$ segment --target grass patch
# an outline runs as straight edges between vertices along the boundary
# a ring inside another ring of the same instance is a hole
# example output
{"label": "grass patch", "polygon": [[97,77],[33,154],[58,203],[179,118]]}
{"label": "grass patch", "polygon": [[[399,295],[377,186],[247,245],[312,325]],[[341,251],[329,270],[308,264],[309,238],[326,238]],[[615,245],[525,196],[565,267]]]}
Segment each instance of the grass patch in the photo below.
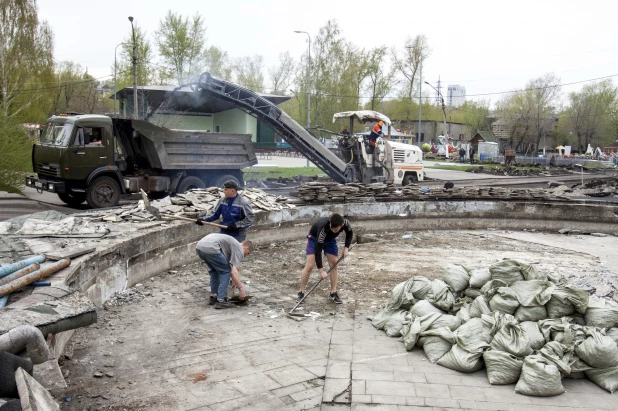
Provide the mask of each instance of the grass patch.
{"label": "grass patch", "polygon": [[21,191],[19,189],[9,185],[0,181],[0,191],[4,191],[10,193],[12,193],[22,195]]}
{"label": "grass patch", "polygon": [[322,170],[316,167],[250,167],[242,170],[243,171],[245,180],[253,179],[280,178],[292,178],[296,176],[316,176],[326,174]]}

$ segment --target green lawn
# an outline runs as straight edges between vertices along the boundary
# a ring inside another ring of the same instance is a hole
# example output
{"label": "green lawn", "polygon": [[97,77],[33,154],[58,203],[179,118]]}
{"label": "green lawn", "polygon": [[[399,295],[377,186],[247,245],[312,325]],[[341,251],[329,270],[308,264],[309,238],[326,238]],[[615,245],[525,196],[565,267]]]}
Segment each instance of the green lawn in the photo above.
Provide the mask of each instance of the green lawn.
{"label": "green lawn", "polygon": [[325,173],[320,169],[316,167],[297,167],[293,168],[289,167],[250,167],[242,170],[243,171],[245,180],[254,179],[279,178],[279,177],[288,178],[292,178],[295,176],[311,176],[324,175]]}
{"label": "green lawn", "polygon": [[19,194],[21,195],[22,194],[20,190],[14,187],[8,185],[2,182],[0,182],[0,191],[3,191],[11,193]]}

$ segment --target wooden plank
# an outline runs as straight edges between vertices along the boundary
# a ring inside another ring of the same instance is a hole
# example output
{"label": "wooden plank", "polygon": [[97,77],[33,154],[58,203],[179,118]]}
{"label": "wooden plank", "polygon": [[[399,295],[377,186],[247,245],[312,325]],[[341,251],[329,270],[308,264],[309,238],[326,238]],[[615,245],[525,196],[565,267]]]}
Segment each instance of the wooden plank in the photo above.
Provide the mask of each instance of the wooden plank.
{"label": "wooden plank", "polygon": [[48,253],[44,253],[47,259],[55,261],[61,260],[67,258],[74,258],[86,254],[93,252],[97,249],[94,248],[75,248],[71,249],[62,249],[54,251]]}

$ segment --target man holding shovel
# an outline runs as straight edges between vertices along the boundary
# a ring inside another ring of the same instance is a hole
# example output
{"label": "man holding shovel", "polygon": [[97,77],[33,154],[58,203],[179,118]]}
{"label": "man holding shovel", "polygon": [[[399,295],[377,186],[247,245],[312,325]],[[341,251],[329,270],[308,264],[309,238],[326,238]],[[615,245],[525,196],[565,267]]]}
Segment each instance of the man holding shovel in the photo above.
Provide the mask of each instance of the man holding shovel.
{"label": "man holding shovel", "polygon": [[234,180],[230,180],[224,183],[224,197],[220,199],[216,205],[212,214],[204,218],[198,218],[195,223],[202,226],[204,222],[212,222],[222,218],[221,224],[228,227],[226,229],[221,229],[220,233],[228,235],[235,238],[239,243],[246,239],[247,233],[254,220],[254,213],[248,200],[238,194],[239,187]]}
{"label": "man holding shovel", "polygon": [[233,237],[228,235],[212,233],[204,237],[197,243],[196,252],[201,259],[208,265],[210,278],[210,292],[209,305],[215,305],[216,309],[230,308],[236,305],[227,301],[227,288],[231,277],[233,285],[237,287],[240,291],[239,299],[244,301],[247,296],[239,277],[239,268],[243,259],[253,251],[253,245],[251,241],[244,241],[240,243]]}
{"label": "man holding shovel", "polygon": [[343,229],[346,235],[343,253],[343,258],[347,257],[352,240],[353,232],[348,220],[336,213],[330,217],[326,217],[319,220],[312,226],[307,236],[308,240],[306,249],[307,259],[305,267],[301,272],[301,279],[300,290],[298,294],[298,301],[302,300],[305,296],[305,289],[311,272],[316,265],[322,278],[325,279],[329,274],[324,270],[322,260],[322,252],[324,252],[331,268],[330,275],[330,292],[329,299],[337,304],[343,303],[337,292],[337,284],[338,274],[336,265],[338,258],[338,249],[336,238]]}

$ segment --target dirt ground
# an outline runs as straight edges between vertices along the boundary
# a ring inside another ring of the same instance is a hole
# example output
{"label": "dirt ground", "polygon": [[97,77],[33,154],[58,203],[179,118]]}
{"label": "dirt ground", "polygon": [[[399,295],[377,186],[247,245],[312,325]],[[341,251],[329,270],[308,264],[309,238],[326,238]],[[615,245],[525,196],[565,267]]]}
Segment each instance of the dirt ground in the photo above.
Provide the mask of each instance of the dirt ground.
{"label": "dirt ground", "polygon": [[[618,267],[612,250],[618,249],[618,237],[564,236],[534,232],[495,231],[436,231],[363,234],[368,242],[358,244],[340,266],[339,292],[345,303],[338,306],[327,301],[327,280],[308,298],[301,311],[319,313],[314,322],[338,316],[350,317],[359,309],[377,310],[386,302],[394,285],[416,275],[439,279],[448,263],[463,264],[470,268],[486,267],[504,258],[512,258],[536,264],[538,271],[561,273],[572,283],[587,287],[591,293],[604,285],[614,292],[618,289]],[[136,381],[127,368],[127,357],[139,365],[141,352],[150,349],[174,352],[180,342],[198,346],[216,333],[216,329],[196,327],[196,319],[210,308],[206,304],[209,290],[206,266],[201,262],[175,268],[151,279],[110,300],[99,312],[98,324],[78,330],[66,350],[67,356],[60,361],[69,387],[60,397],[66,410],[114,410],[149,409],[139,399],[144,390],[154,389],[145,381]],[[259,248],[242,263],[241,278],[254,298],[249,304],[233,309],[243,320],[281,317],[294,306],[300,275],[305,259],[305,239],[281,243],[274,243]],[[161,330],[164,321],[171,321],[183,330],[183,336]],[[137,328],[150,330],[147,336],[139,334]],[[319,278],[315,270],[310,280],[310,285]],[[295,327],[296,321],[289,320],[290,327]],[[148,336],[155,332],[156,338]]]}

